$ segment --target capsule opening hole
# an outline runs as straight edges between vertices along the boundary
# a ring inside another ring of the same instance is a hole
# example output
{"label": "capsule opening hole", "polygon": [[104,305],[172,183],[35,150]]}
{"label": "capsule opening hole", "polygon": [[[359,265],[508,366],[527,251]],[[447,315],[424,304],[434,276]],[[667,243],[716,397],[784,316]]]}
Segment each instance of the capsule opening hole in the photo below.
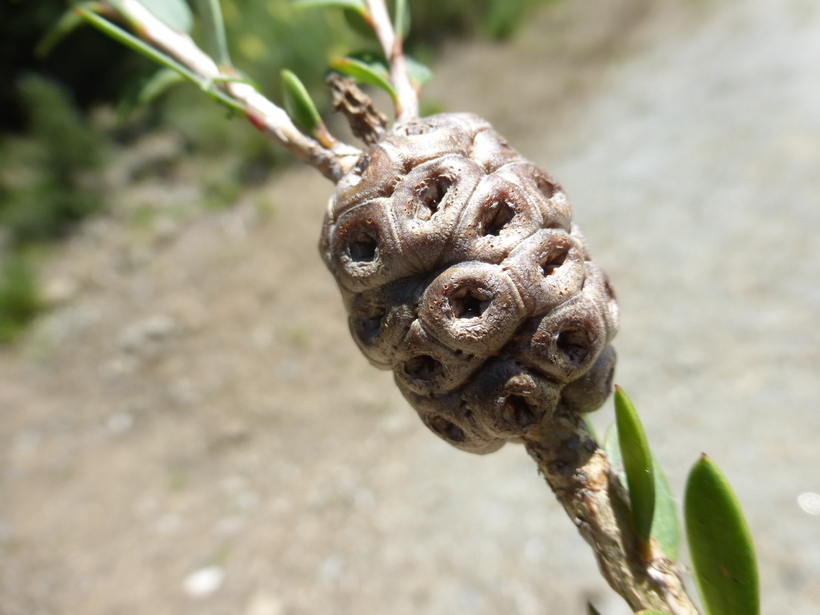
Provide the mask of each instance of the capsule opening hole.
{"label": "capsule opening hole", "polygon": [[481,224],[481,234],[485,236],[490,235],[496,236],[500,234],[513,218],[515,213],[511,206],[507,202],[501,201],[495,201],[487,210]]}
{"label": "capsule opening hole", "polygon": [[510,424],[518,428],[524,428],[537,423],[537,415],[535,410],[522,395],[509,395],[505,401],[502,412],[504,419]]}
{"label": "capsule opening hole", "polygon": [[429,418],[429,423],[432,430],[440,436],[448,440],[459,442],[465,441],[466,436],[463,430],[452,422],[437,415],[434,415]]}
{"label": "capsule opening hole", "polygon": [[368,229],[355,229],[349,235],[348,250],[351,260],[358,262],[372,262],[376,258],[378,250],[378,241],[374,232]]}
{"label": "capsule opening hole", "polygon": [[351,171],[359,175],[362,175],[366,172],[370,165],[371,160],[369,154],[365,153],[358,160]]}
{"label": "capsule opening hole", "polygon": [[541,264],[542,270],[545,276],[551,275],[564,264],[568,254],[568,250],[561,250],[548,254],[547,256]]}
{"label": "capsule opening hole", "polygon": [[493,298],[493,294],[488,290],[481,288],[472,288],[468,287],[459,289],[452,294],[450,298],[450,304],[455,318],[460,319],[480,318],[488,308]]}
{"label": "capsule opening hole", "polygon": [[453,183],[451,179],[445,176],[438,176],[422,186],[418,193],[419,198],[423,206],[419,211],[419,217],[426,220],[431,218],[439,209]]}
{"label": "capsule opening hole", "polygon": [[557,341],[557,347],[565,362],[574,364],[578,364],[582,363],[589,353],[591,344],[590,336],[584,329],[567,329],[558,334]]}
{"label": "capsule opening hole", "polygon": [[547,200],[551,199],[554,195],[556,190],[556,186],[551,182],[545,179],[546,178],[536,177],[535,183],[537,188]]}
{"label": "capsule opening hole", "polygon": [[430,355],[419,355],[408,360],[404,365],[404,371],[407,376],[415,380],[427,381],[432,380],[441,375],[443,371],[442,363]]}

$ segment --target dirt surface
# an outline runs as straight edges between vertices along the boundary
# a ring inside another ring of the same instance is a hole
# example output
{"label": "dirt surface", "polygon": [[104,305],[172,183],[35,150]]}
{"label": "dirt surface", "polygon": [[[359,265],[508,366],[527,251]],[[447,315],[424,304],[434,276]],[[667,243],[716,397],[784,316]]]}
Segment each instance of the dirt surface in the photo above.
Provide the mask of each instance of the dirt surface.
{"label": "dirt surface", "polygon": [[[337,290],[317,255],[316,241],[330,184],[308,169],[291,170],[221,211],[203,211],[198,179],[207,171],[185,163],[182,144],[173,134],[152,135],[117,159],[107,181],[127,185],[107,216],[91,221],[56,253],[44,272],[54,307],[19,345],[0,352],[0,614],[237,614],[580,614],[589,598],[607,615],[628,613],[599,577],[591,554],[517,445],[482,458],[456,451],[428,432],[392,385],[390,374],[371,369],[350,340]],[[575,202],[575,214],[597,259],[611,275],[622,309],[618,380],[631,393],[676,494],[700,451],[707,451],[728,475],[747,511],[761,561],[764,613],[820,614],[820,240],[820,8],[814,0],[714,2],[599,1],[560,5],[536,17],[506,45],[460,44],[447,49],[427,94],[452,110],[471,110],[487,116],[520,150],[556,175]],[[162,180],[134,170],[171,161],[175,170]],[[609,404],[595,419],[601,429],[612,420]]]}

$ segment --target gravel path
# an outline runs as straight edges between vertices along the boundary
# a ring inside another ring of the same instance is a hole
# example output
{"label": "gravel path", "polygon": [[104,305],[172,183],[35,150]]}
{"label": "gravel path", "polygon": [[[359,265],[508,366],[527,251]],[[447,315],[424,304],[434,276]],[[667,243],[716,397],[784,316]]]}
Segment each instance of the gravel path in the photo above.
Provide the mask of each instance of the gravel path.
{"label": "gravel path", "polygon": [[[349,339],[339,299],[314,247],[329,185],[306,170],[292,170],[224,212],[178,214],[200,198],[183,163],[179,176],[163,183],[149,178],[132,185],[112,215],[90,223],[48,265],[53,291],[64,299],[21,346],[0,353],[0,614],[223,614],[581,614],[589,598],[607,615],[629,612],[598,577],[592,557],[519,446],[483,458],[453,450],[426,431],[394,388],[389,375],[370,368]],[[631,393],[676,494],[700,451],[709,452],[731,480],[752,524],[762,567],[764,613],[819,614],[820,590],[820,243],[820,6],[813,0],[706,2],[597,1],[562,5],[534,20],[515,41],[500,47],[461,45],[448,50],[428,94],[450,108],[484,113],[522,151],[554,174],[569,193],[594,254],[613,279],[622,310],[618,381]],[[144,143],[145,156],[177,156],[183,149],[173,138],[157,137]],[[154,215],[148,226],[132,222],[148,203]],[[609,405],[595,417],[601,429],[612,419]]]}

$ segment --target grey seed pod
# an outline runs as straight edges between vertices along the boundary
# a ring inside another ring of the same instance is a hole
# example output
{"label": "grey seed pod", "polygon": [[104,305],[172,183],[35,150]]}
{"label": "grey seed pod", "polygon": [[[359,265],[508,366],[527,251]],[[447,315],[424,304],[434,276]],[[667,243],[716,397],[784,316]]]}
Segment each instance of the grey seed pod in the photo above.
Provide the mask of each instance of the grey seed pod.
{"label": "grey seed pod", "polygon": [[399,389],[431,431],[458,448],[475,453],[490,453],[509,441],[520,441],[549,421],[557,409],[586,413],[599,407],[610,393],[616,354],[609,345],[618,327],[617,303],[605,274],[591,259],[583,235],[571,222],[571,205],[560,187],[549,175],[524,159],[485,121],[471,114],[443,114],[402,123],[369,149],[340,181],[327,209],[320,245],[324,260],[340,286],[354,340],[370,362],[381,369],[392,369]]}

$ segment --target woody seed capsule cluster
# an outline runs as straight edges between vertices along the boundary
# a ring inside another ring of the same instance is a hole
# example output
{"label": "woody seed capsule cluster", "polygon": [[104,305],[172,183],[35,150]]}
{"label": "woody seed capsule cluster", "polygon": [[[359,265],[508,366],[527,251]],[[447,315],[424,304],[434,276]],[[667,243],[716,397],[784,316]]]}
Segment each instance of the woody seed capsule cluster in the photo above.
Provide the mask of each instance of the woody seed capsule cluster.
{"label": "woody seed capsule cluster", "polygon": [[571,223],[571,204],[550,176],[524,159],[484,120],[472,114],[442,114],[403,123],[364,153],[352,170],[340,180],[328,206],[320,244],[321,254],[340,287],[355,342],[374,366],[393,370],[399,389],[431,430],[458,448],[475,453],[494,452],[507,441],[517,441],[553,415],[558,405],[577,413],[596,410],[610,393],[616,355],[609,344],[617,329],[618,309],[605,274],[591,261],[581,234]]}

